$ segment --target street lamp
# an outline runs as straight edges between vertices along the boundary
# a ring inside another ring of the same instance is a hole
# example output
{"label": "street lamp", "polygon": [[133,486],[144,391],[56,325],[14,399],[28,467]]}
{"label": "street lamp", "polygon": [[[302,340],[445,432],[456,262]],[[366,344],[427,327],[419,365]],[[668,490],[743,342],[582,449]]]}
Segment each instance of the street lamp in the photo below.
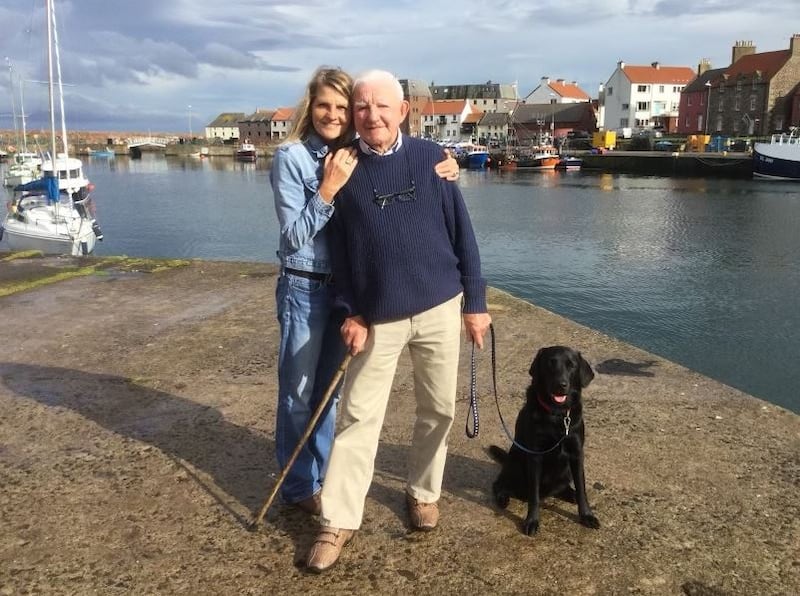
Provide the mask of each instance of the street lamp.
{"label": "street lamp", "polygon": [[192,106],[188,104],[188,108],[189,114],[188,113],[189,121],[189,138],[191,142],[191,140],[193,136],[192,127]]}
{"label": "street lamp", "polygon": [[555,112],[556,96],[554,93],[549,93],[551,106],[551,135],[550,133],[551,140],[551,144],[555,143],[554,142],[554,120]]}
{"label": "street lamp", "polygon": [[706,111],[704,123],[704,135],[708,135],[708,123],[710,104],[710,98],[711,98],[710,94],[712,85],[710,81],[706,81],[705,85],[706,89]]}

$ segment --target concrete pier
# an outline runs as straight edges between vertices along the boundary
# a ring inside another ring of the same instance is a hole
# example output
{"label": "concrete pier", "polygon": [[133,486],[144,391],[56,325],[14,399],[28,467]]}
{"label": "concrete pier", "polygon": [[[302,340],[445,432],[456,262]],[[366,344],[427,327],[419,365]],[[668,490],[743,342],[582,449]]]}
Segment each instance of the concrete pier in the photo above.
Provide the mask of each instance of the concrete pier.
{"label": "concrete pier", "polygon": [[316,533],[317,520],[276,503],[258,533],[246,532],[246,523],[268,495],[279,472],[274,453],[277,330],[274,305],[275,266],[266,264],[95,258],[13,258],[0,254],[0,308],[3,337],[0,361],[0,594],[587,594],[795,594],[800,592],[800,417],[499,291],[490,292],[490,308],[496,326],[500,406],[509,425],[522,404],[530,362],[538,347],[559,343],[579,348],[598,373],[585,392],[586,464],[589,498],[602,525],[598,531],[578,525],[576,506],[547,499],[538,535],[528,538],[518,529],[526,505],[515,500],[505,512],[493,506],[489,488],[499,469],[485,453],[489,444],[507,445],[492,395],[489,353],[479,353],[480,435],[470,441],[463,433],[469,387],[469,350],[464,343],[459,401],[441,503],[441,527],[427,535],[407,531],[402,488],[414,409],[410,363],[404,355],[395,382],[362,527],[337,566],[322,576],[307,575],[300,564]]}

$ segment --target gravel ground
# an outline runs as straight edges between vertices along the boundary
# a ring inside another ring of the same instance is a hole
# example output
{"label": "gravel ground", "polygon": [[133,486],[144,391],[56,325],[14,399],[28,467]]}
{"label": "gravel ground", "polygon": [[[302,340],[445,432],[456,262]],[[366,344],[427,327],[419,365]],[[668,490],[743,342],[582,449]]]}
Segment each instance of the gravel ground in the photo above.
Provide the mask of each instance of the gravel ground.
{"label": "gravel ground", "polygon": [[[511,425],[523,400],[531,357],[541,345],[564,344],[580,349],[599,374],[585,391],[586,463],[589,499],[603,527],[593,531],[578,524],[575,506],[545,500],[539,533],[531,539],[518,530],[526,505],[515,500],[506,512],[496,510],[489,489],[498,469],[485,452],[489,444],[507,445],[492,395],[489,353],[479,353],[480,435],[470,441],[462,432],[467,409],[469,351],[464,347],[457,423],[453,430],[438,530],[422,535],[407,531],[403,498],[403,479],[413,416],[412,377],[405,356],[397,376],[362,527],[336,567],[319,577],[305,572],[300,563],[316,533],[317,521],[276,503],[257,533],[244,528],[271,490],[277,475],[273,438],[276,385],[275,266],[193,261],[156,270],[145,262],[107,264],[88,274],[0,297],[2,341],[0,361],[0,594],[396,594],[402,592],[452,594],[800,594],[800,417],[498,291],[490,292],[490,307],[498,334],[498,384],[503,415]],[[90,259],[23,258],[3,262],[0,254],[0,288],[98,262]]]}

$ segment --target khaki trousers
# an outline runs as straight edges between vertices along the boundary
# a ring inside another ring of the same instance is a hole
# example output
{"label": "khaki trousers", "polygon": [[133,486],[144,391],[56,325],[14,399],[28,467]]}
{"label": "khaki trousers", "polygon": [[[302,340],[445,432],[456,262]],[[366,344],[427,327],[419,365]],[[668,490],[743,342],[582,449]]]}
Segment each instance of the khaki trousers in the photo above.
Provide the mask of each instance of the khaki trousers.
{"label": "khaki trousers", "polygon": [[321,494],[322,509],[321,524],[335,528],[358,529],[362,522],[365,501],[372,479],[380,434],[399,357],[404,347],[408,346],[413,368],[416,405],[416,417],[410,451],[406,491],[422,503],[436,502],[440,498],[447,448],[447,439],[454,418],[461,328],[461,294],[451,300],[410,318],[372,325],[364,352],[353,359],[346,376],[337,424],[338,428]]}

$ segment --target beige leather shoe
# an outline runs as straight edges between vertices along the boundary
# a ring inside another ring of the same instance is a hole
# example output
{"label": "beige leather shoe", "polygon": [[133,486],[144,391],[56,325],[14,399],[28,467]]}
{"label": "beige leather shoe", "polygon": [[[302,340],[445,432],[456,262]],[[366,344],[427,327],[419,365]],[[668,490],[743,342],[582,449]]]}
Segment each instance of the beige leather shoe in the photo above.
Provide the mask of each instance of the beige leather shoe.
{"label": "beige leather shoe", "polygon": [[316,573],[320,573],[332,567],[338,560],[342,550],[352,539],[354,535],[354,530],[342,529],[323,526],[309,552],[307,559],[307,567],[309,571]]}
{"label": "beige leather shoe", "polygon": [[423,503],[406,493],[406,503],[408,508],[410,523],[413,529],[424,531],[430,531],[436,528],[439,520],[439,512],[437,503]]}

